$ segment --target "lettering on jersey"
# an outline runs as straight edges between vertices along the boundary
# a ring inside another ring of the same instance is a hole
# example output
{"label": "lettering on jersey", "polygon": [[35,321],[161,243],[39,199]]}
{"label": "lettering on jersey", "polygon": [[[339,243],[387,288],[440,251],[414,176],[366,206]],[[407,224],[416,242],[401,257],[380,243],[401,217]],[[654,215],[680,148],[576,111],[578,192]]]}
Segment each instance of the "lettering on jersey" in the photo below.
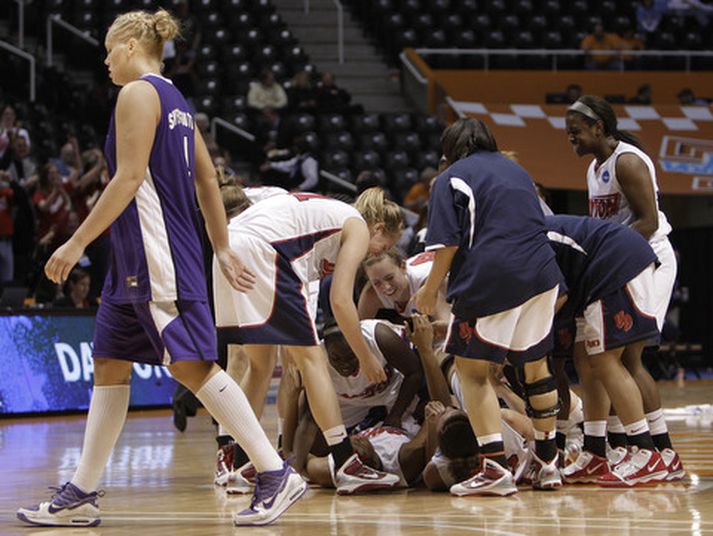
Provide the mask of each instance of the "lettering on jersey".
{"label": "lettering on jersey", "polygon": [[177,126],[182,126],[192,130],[194,129],[194,121],[192,115],[177,108],[168,113],[168,117],[169,129],[172,130]]}
{"label": "lettering on jersey", "polygon": [[469,322],[465,321],[458,324],[458,332],[459,338],[465,342],[466,344],[470,343],[474,332],[474,328],[470,324]]}
{"label": "lettering on jersey", "polygon": [[435,259],[435,252],[430,251],[428,252],[424,252],[419,254],[411,259],[408,264],[412,266],[416,266],[422,264],[433,262]]}
{"label": "lettering on jersey", "polygon": [[331,262],[326,259],[322,259],[320,266],[320,277],[323,278],[333,273],[334,271],[335,264]]}
{"label": "lettering on jersey", "polygon": [[614,317],[615,324],[618,329],[627,332],[631,330],[633,326],[633,320],[630,314],[627,313],[621,309]]}
{"label": "lettering on jersey", "polygon": [[618,213],[620,204],[620,194],[617,193],[607,195],[594,197],[589,200],[589,212],[591,217],[599,219],[607,219],[613,217]]}
{"label": "lettering on jersey", "polygon": [[610,174],[608,170],[605,170],[602,175],[601,178],[602,182],[607,183],[609,183],[611,176],[610,178]]}

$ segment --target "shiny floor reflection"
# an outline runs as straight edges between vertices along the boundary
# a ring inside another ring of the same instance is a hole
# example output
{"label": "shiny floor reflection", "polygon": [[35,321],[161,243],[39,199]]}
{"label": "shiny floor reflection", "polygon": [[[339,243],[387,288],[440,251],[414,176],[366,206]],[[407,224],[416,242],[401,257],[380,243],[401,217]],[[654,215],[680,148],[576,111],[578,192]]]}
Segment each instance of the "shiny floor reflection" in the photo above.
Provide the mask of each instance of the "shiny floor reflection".
{"label": "shiny floor reflection", "polygon": [[[608,534],[627,535],[650,534],[713,534],[713,412],[710,405],[713,382],[697,381],[678,388],[672,384],[660,385],[672,436],[690,476],[683,483],[624,490],[603,489],[593,486],[569,486],[557,492],[523,491],[509,498],[459,498],[417,490],[352,497],[336,497],[332,492],[314,488],[273,527],[248,529],[255,535],[317,536],[322,534],[356,536],[377,534],[402,535],[474,533],[503,535]],[[249,497],[229,497],[211,485],[215,449],[211,419],[204,414],[190,420],[186,434],[174,431],[169,411],[133,412],[101,482],[107,494],[102,500],[102,526],[90,529],[52,528],[26,528],[14,519],[15,508],[48,498],[47,486],[66,481],[72,475],[80,450],[85,419],[81,416],[0,421],[0,534],[55,535],[59,536],[134,535],[138,530],[148,535],[223,535],[246,531],[231,526],[232,513],[248,505]],[[272,405],[264,418],[270,437],[275,437],[275,413]]]}

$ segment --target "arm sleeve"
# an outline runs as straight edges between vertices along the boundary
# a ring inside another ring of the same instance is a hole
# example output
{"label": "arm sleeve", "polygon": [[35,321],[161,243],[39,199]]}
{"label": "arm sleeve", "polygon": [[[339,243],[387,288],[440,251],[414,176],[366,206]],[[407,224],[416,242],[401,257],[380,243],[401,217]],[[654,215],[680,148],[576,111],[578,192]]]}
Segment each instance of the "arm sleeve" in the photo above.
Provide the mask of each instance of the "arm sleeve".
{"label": "arm sleeve", "polygon": [[460,224],[460,210],[455,201],[455,190],[451,187],[449,177],[443,175],[438,178],[433,186],[429,203],[427,232],[425,242],[427,251],[449,246],[457,246],[461,244],[463,230]]}

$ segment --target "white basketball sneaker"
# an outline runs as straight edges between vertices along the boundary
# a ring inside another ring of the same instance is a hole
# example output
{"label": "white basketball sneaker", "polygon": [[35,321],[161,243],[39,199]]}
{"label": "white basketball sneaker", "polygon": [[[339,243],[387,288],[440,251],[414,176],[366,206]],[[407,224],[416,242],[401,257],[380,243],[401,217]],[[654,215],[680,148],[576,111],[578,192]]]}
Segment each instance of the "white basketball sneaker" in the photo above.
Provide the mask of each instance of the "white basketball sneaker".
{"label": "white basketball sneaker", "polygon": [[18,509],[17,518],[31,525],[48,526],[61,526],[92,527],[100,524],[100,512],[97,502],[98,497],[103,496],[104,491],[85,493],[69,481],[60,487],[50,487],[56,492],[49,501],[43,502],[36,506]]}
{"label": "white basketball sneaker", "polygon": [[481,468],[480,472],[465,481],[455,484],[450,487],[450,494],[458,496],[485,495],[506,496],[514,494],[518,491],[513,481],[513,476],[509,469],[505,468],[495,461],[485,457],[481,457]]}
{"label": "white basketball sneaker", "polygon": [[376,470],[363,464],[355,452],[339,469],[335,471],[333,458],[330,454],[328,461],[333,480],[338,494],[342,495],[362,493],[369,491],[381,490],[393,488],[399,484],[400,478],[396,475]]}

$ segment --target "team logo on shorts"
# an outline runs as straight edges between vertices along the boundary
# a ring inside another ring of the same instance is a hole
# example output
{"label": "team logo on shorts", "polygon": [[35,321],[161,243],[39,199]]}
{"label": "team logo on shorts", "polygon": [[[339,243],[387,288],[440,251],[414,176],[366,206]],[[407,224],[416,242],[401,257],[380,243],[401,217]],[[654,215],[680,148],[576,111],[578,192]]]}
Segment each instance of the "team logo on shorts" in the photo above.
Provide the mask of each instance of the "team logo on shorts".
{"label": "team logo on shorts", "polygon": [[623,331],[628,332],[633,326],[633,320],[631,315],[621,310],[614,316],[614,320],[616,328]]}
{"label": "team logo on shorts", "polygon": [[469,322],[465,321],[458,324],[458,332],[460,339],[464,341],[467,344],[469,344],[472,338],[473,332],[473,328],[471,327]]}

